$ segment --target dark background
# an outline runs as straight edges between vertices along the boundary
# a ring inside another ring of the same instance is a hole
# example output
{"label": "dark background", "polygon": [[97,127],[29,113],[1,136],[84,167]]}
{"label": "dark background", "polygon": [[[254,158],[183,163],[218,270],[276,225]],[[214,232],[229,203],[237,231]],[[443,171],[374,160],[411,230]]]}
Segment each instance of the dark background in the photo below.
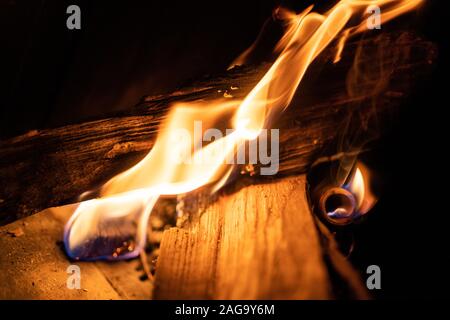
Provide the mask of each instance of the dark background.
{"label": "dark background", "polygon": [[[132,107],[144,95],[171,91],[189,79],[224,70],[231,61],[252,42],[275,5],[275,1],[246,0],[210,1],[104,1],[100,0],[72,1],[45,0],[25,1],[1,0],[0,19],[5,26],[1,28],[3,54],[1,70],[6,96],[2,101],[1,136],[17,134],[27,130],[65,124]],[[72,3],[81,7],[82,30],[67,30],[66,25],[66,7]]]}
{"label": "dark background", "polygon": [[[132,107],[144,95],[168,92],[197,77],[222,71],[243,50],[254,40],[264,22],[279,1],[246,0],[190,1],[41,1],[0,0],[1,70],[2,89],[0,137],[5,138],[34,129],[52,127],[102,116]],[[378,146],[371,156],[377,172],[383,180],[383,191],[380,200],[367,221],[354,230],[357,245],[351,259],[364,275],[365,269],[370,264],[380,265],[382,272],[382,290],[373,293],[378,298],[416,298],[449,296],[448,237],[449,219],[447,183],[448,157],[446,109],[448,105],[447,56],[448,29],[443,2],[428,0],[410,26],[418,33],[439,46],[439,56],[431,76],[419,82],[410,98],[405,101],[402,114],[392,131]],[[66,28],[66,7],[71,4],[78,4],[81,8],[82,29],[71,31]],[[292,7],[303,8],[310,2],[298,0],[287,3]],[[327,5],[328,1],[316,1],[321,6]]]}
{"label": "dark background", "polygon": [[445,1],[428,0],[420,11],[420,17],[412,26],[416,32],[438,46],[439,55],[430,78],[420,79],[409,98],[404,102],[401,115],[389,134],[378,144],[378,148],[370,154],[376,172],[383,180],[383,189],[379,201],[371,213],[368,220],[355,231],[356,248],[352,258],[354,263],[363,270],[370,264],[380,265],[382,272],[382,290],[375,292],[375,296],[381,298],[449,298],[449,275],[450,267],[449,233],[450,221],[447,206],[448,194],[448,176],[449,161],[446,155],[449,142],[447,110],[448,102],[448,51],[449,27],[444,17],[446,13]]}

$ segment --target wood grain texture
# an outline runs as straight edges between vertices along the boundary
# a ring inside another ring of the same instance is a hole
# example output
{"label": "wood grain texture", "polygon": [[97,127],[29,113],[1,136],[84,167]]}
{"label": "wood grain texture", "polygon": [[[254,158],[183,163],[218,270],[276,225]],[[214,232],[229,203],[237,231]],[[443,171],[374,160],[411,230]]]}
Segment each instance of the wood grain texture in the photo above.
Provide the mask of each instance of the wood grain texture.
{"label": "wood grain texture", "polygon": [[[70,261],[65,254],[62,243],[63,227],[73,210],[70,205],[64,207],[48,209],[37,214],[20,220],[0,228],[0,299],[59,300],[105,300],[128,299],[150,299],[152,287],[150,280],[141,281],[140,276],[144,273],[139,268],[140,261],[136,259],[131,261],[120,261],[111,263]],[[80,267],[80,289],[68,289],[67,284],[68,276],[67,269],[72,263]]]}
{"label": "wood grain texture", "polygon": [[[236,68],[221,75],[209,76],[179,90],[165,95],[144,97],[138,105],[128,112],[79,124],[73,124],[58,128],[31,131],[21,136],[0,141],[0,225],[34,213],[46,208],[74,202],[77,196],[100,185],[116,174],[137,163],[152,148],[159,125],[165,118],[167,111],[173,103],[184,101],[212,100],[223,97],[226,91],[231,92],[234,100],[244,97],[260,78],[269,65]],[[373,124],[380,125],[390,119],[392,111],[409,91],[413,82],[423,74],[432,61],[435,51],[433,45],[410,34],[389,34],[348,44],[344,51],[342,61],[335,66],[329,62],[335,53],[334,49],[326,50],[310,68],[287,112],[272,127],[280,129],[280,164],[279,175],[290,175],[304,172],[323,150],[328,145],[348,134],[352,134],[372,139]],[[351,91],[348,90],[348,74],[355,75]],[[368,47],[367,52],[354,59],[361,47]],[[230,91],[231,85],[240,89]],[[352,127],[358,129],[350,133]],[[371,76],[365,77],[368,72]]]}
{"label": "wood grain texture", "polygon": [[299,176],[265,184],[246,186],[236,192],[221,195],[216,198],[205,194],[193,194],[184,199],[184,221],[178,227],[172,228],[164,232],[157,264],[154,299],[327,299],[336,298],[333,283],[340,278],[340,290],[346,292],[345,297],[366,299],[368,296],[357,273],[337,250],[330,234],[325,228],[319,230],[315,220],[310,211],[306,197],[305,176]]}

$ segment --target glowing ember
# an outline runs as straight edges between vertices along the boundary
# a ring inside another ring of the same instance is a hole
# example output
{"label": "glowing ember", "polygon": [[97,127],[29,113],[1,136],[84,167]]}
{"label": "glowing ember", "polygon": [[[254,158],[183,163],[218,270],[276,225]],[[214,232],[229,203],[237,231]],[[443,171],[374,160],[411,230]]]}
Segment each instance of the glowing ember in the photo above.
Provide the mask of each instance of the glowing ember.
{"label": "glowing ember", "polygon": [[[81,203],[66,226],[64,239],[67,252],[71,257],[79,259],[123,259],[137,256],[145,244],[147,221],[154,205],[160,195],[173,195],[188,192],[208,184],[215,184],[214,191],[221,187],[233,168],[226,160],[234,157],[237,150],[243,143],[256,139],[264,128],[268,128],[272,120],[288,107],[307,69],[317,56],[334,40],[339,39],[338,56],[344,49],[345,42],[349,37],[367,30],[368,8],[374,5],[380,6],[382,23],[416,7],[422,0],[380,0],[376,1],[360,0],[341,0],[325,14],[311,12],[312,6],[298,15],[283,9],[278,9],[276,13],[286,24],[286,32],[274,49],[281,54],[258,83],[242,101],[232,99],[231,91],[224,92],[224,100],[205,103],[184,103],[173,106],[153,148],[145,158],[135,166],[113,178],[100,189],[101,198]],[[228,124],[234,129],[231,133],[216,139],[214,135],[209,136],[211,142],[202,148],[197,147],[210,128],[225,129]],[[201,121],[202,131],[196,132],[195,122]],[[245,60],[245,52],[238,63]],[[355,180],[355,188],[362,183]]]}

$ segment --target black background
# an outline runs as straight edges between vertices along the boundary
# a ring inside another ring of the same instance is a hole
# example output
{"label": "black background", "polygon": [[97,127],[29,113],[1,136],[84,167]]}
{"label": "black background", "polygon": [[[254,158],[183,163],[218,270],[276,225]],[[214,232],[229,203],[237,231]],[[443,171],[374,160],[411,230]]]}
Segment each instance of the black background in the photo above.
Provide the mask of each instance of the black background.
{"label": "black background", "polygon": [[419,82],[410,98],[404,104],[400,118],[389,135],[379,143],[379,149],[372,154],[375,159],[378,174],[384,178],[382,195],[367,222],[356,231],[357,246],[352,259],[363,270],[367,265],[378,264],[382,271],[382,290],[373,294],[380,298],[449,298],[449,243],[449,222],[447,206],[448,174],[449,161],[447,155],[448,141],[447,122],[448,91],[446,78],[448,74],[448,26],[444,19],[446,8],[443,1],[425,1],[419,21],[414,24],[415,31],[438,46],[439,56],[431,76]]}
{"label": "black background", "polygon": [[[0,10],[2,55],[1,60],[2,99],[0,136],[4,138],[38,128],[52,127],[85,120],[132,107],[144,95],[170,91],[192,78],[221,71],[244,49],[253,41],[264,22],[279,1],[237,0],[201,1],[24,1],[0,0]],[[352,260],[363,274],[369,264],[378,264],[382,271],[382,290],[373,293],[376,298],[404,298],[449,297],[450,268],[447,262],[449,254],[449,224],[447,135],[448,79],[447,73],[448,41],[445,1],[428,0],[411,26],[419,35],[438,44],[439,54],[432,76],[419,82],[412,95],[405,103],[401,117],[391,132],[379,145],[373,156],[377,171],[384,180],[383,194],[367,222],[355,229],[357,244]],[[65,10],[69,4],[79,4],[82,12],[82,30],[67,31]],[[289,5],[300,9],[312,1],[290,1]],[[327,1],[317,1],[321,6]]]}

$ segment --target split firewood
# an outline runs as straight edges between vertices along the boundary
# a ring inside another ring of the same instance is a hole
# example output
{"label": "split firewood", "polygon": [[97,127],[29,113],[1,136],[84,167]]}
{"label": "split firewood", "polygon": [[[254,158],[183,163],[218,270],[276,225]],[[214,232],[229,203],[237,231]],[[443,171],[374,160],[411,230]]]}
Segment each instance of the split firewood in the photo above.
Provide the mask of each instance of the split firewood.
{"label": "split firewood", "polygon": [[[48,209],[29,217],[14,222],[9,225],[0,227],[0,246],[1,250],[0,259],[0,300],[7,299],[22,299],[79,300],[142,299],[151,299],[151,281],[139,279],[144,270],[138,269],[140,265],[139,260],[110,263],[102,261],[90,262],[70,261],[65,254],[61,238],[65,223],[73,211],[70,205],[56,209]],[[79,268],[79,279],[74,272],[72,267]]]}
{"label": "split firewood", "polygon": [[[77,201],[77,197],[84,192],[99,186],[115,175],[137,163],[153,146],[159,127],[171,105],[176,102],[201,100],[226,99],[238,99],[244,97],[266,71],[268,65],[235,68],[222,75],[207,77],[175,92],[163,95],[145,97],[133,110],[97,120],[55,128],[31,131],[23,135],[0,141],[0,224],[4,224],[47,208]],[[435,49],[433,45],[410,34],[385,34],[378,37],[348,44],[343,52],[341,61],[337,64],[331,64],[335,49],[327,49],[310,68],[289,108],[273,127],[280,128],[279,177],[305,172],[310,164],[323,152],[322,148],[343,135],[352,134],[366,137],[371,135],[373,127],[391,118],[392,111],[411,90],[411,86],[428,68],[434,57]],[[357,54],[361,50],[368,50],[363,54]]]}
{"label": "split firewood", "polygon": [[213,197],[207,192],[195,192],[187,195],[179,206],[179,221],[178,226],[165,231],[156,268],[156,280],[153,295],[155,299],[323,299],[340,298],[367,299],[369,296],[358,273],[339,251],[330,232],[315,219],[310,210],[306,196],[306,177],[302,175],[264,184],[243,186],[239,191],[229,190]]}

